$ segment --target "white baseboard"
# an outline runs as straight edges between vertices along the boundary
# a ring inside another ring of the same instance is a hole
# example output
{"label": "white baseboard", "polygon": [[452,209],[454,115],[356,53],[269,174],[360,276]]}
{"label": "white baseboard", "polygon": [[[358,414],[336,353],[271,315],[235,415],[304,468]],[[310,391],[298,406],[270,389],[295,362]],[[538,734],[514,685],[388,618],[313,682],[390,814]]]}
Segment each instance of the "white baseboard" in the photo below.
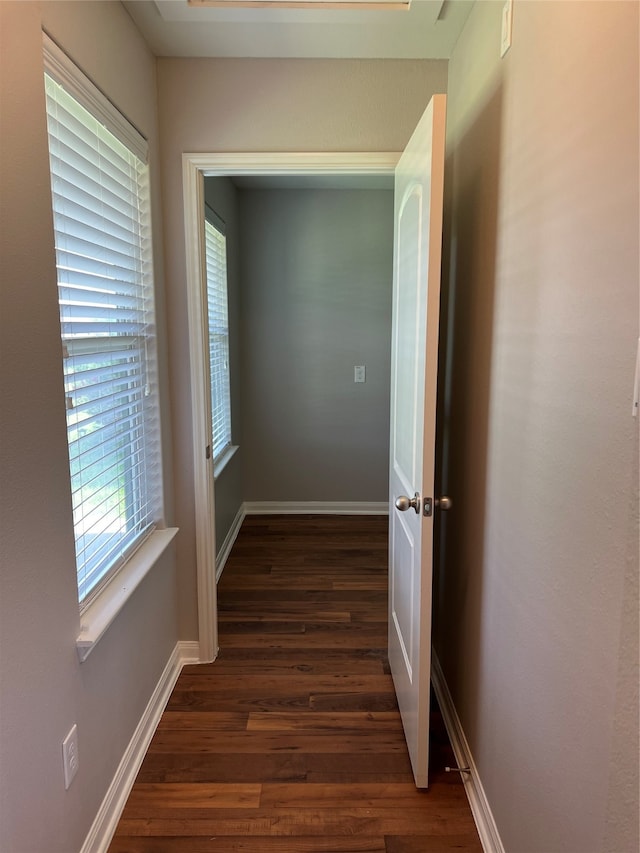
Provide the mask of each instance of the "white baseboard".
{"label": "white baseboard", "polygon": [[244,504],[242,504],[239,509],[237,514],[231,526],[216,558],[216,583],[218,582],[239,532],[246,513]]}
{"label": "white baseboard", "polygon": [[343,515],[388,515],[388,502],[325,502],[321,501],[301,502],[294,501],[290,502],[268,501],[266,502],[245,502],[244,510],[247,515],[260,514],[320,514]]}
{"label": "white baseboard", "polygon": [[195,640],[193,641],[180,641],[178,644],[180,652],[180,670],[185,666],[200,663],[200,657],[199,653],[200,647],[199,641]]}
{"label": "white baseboard", "polygon": [[81,853],[105,853],[114,835],[117,825],[138,772],[167,702],[184,665],[199,662],[199,642],[178,642],[169,659],[118,767],[89,832],[81,849]]}
{"label": "white baseboard", "polygon": [[470,767],[470,774],[460,774],[483,848],[486,853],[506,853],[504,848],[488,800],[479,776],[478,771],[456,710],[437,655],[432,648],[431,680],[455,756],[458,767]]}

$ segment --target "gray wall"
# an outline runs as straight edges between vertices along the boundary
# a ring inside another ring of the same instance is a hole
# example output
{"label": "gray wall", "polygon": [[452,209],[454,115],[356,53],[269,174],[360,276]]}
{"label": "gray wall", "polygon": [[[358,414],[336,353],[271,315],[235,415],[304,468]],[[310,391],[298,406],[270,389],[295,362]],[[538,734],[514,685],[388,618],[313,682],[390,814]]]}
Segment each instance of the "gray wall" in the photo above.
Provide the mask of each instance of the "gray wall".
{"label": "gray wall", "polygon": [[447,65],[445,61],[285,60],[158,59],[159,124],[161,137],[168,315],[175,465],[176,520],[181,532],[177,545],[179,579],[180,637],[197,638],[197,609],[195,524],[193,493],[193,463],[187,305],[185,276],[184,219],[181,156],[186,151],[397,151],[403,148],[433,93],[446,91]]}
{"label": "gray wall", "polygon": [[[249,501],[387,501],[388,489],[389,392],[393,231],[393,192],[383,190],[243,190],[241,194],[242,363],[244,498]],[[354,365],[366,365],[366,383],[354,384]]]}
{"label": "gray wall", "polygon": [[[85,663],[80,666],[75,646],[79,625],[52,218],[43,79],[42,24],[150,140],[152,162],[157,162],[155,62],[123,8],[117,3],[0,3],[0,8],[0,84],[2,123],[0,254],[2,259],[1,354],[0,512],[2,519],[0,614],[0,849],[9,853],[71,853],[81,846],[128,743],[177,640],[175,563],[173,553],[167,553],[142,583]],[[80,770],[68,792],[64,789],[61,743],[74,721],[78,724]],[[161,243],[156,238],[155,267],[158,295],[160,343],[164,342]],[[152,170],[155,238],[160,236],[158,173]],[[166,360],[161,350],[161,389],[166,402]],[[172,494],[170,457],[165,463],[167,497]],[[164,419],[164,439],[170,447],[169,423]]]}
{"label": "gray wall", "polygon": [[241,232],[238,207],[238,192],[229,177],[209,177],[204,180],[205,200],[225,222],[227,243],[227,283],[230,339],[229,348],[232,431],[232,442],[240,447],[215,480],[215,523],[216,549],[218,554],[243,502],[242,468],[244,451],[240,441],[242,429],[242,404],[240,384],[240,360],[241,346],[240,317],[240,288],[239,265]]}
{"label": "gray wall", "polygon": [[437,578],[435,609],[436,647],[507,851],[522,853],[638,850],[638,421],[630,417],[638,323],[638,4],[609,2],[515,2],[512,47],[502,62],[499,57],[501,3],[476,3],[450,62],[444,300],[450,297],[451,397],[440,432],[450,451],[442,472],[443,488],[453,495],[454,509],[447,514],[442,571]]}

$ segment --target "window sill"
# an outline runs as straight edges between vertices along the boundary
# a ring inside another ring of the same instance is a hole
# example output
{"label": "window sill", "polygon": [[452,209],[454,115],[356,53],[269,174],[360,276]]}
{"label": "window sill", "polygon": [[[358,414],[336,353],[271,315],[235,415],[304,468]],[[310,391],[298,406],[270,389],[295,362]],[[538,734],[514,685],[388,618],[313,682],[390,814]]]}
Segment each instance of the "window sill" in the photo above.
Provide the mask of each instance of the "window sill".
{"label": "window sill", "polygon": [[76,641],[77,652],[81,663],[85,661],[133,593],[166,550],[178,531],[178,528],[168,528],[154,531],[134,553],[122,568],[82,613],[81,620],[80,633]]}
{"label": "window sill", "polygon": [[214,460],[214,480],[217,479],[231,459],[240,447],[236,445],[229,445],[224,451],[220,457],[216,460]]}

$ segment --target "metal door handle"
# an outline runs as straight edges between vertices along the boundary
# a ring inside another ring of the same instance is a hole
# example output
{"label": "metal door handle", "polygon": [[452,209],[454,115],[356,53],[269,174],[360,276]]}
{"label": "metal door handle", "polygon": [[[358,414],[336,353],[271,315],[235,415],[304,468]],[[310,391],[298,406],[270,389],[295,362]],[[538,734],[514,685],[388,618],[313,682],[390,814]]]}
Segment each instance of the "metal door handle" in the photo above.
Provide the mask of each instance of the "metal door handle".
{"label": "metal door handle", "polygon": [[443,511],[448,510],[452,508],[453,503],[451,498],[447,496],[443,496],[435,499],[434,503],[437,508]]}
{"label": "metal door handle", "polygon": [[395,507],[402,512],[406,511],[412,506],[417,514],[420,512],[420,496],[418,492],[416,492],[413,498],[402,495],[397,498],[395,502]]}

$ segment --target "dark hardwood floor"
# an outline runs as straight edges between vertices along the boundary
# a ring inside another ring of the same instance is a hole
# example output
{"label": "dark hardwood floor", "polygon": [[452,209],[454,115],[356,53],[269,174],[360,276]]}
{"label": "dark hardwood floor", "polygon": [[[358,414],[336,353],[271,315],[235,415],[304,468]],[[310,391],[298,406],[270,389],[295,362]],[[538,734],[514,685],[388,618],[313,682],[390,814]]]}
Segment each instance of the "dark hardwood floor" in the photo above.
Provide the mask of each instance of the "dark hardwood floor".
{"label": "dark hardwood floor", "polygon": [[246,518],[219,584],[220,654],[213,664],[186,667],[181,673],[122,815],[109,853],[341,853],[432,853],[482,850],[459,775],[445,773],[444,766],[455,762],[438,709],[432,704],[429,791],[416,791],[386,658],[387,628],[387,522],[384,517],[258,516]]}

